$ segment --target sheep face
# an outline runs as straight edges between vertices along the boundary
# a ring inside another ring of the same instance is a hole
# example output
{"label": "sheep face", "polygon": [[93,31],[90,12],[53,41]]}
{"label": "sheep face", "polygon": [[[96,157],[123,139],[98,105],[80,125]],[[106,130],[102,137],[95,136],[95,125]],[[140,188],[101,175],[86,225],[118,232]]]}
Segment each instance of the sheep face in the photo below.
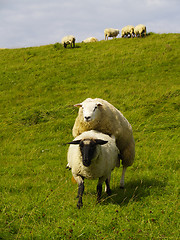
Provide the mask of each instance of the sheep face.
{"label": "sheep face", "polygon": [[101,103],[89,102],[84,102],[84,103],[73,105],[77,107],[82,107],[82,109],[84,120],[85,122],[89,122],[94,120],[97,119],[100,114],[100,109],[99,109],[102,105]]}
{"label": "sheep face", "polygon": [[80,150],[81,152],[83,165],[86,167],[89,167],[91,164],[91,160],[93,159],[96,148],[96,144],[95,141],[91,140],[83,140],[85,141],[81,141],[80,144]]}
{"label": "sheep face", "polygon": [[82,107],[84,119],[85,122],[93,121],[94,120],[98,117],[99,113],[99,107],[103,104],[98,103],[100,104],[96,103],[90,102],[86,104],[81,105],[83,106]]}
{"label": "sheep face", "polygon": [[96,152],[96,149],[97,145],[103,145],[107,143],[109,141],[105,141],[100,139],[84,139],[82,140],[78,140],[70,142],[69,144],[79,144],[80,150],[82,157],[82,162],[85,167],[89,167],[91,165],[91,161],[94,157]]}

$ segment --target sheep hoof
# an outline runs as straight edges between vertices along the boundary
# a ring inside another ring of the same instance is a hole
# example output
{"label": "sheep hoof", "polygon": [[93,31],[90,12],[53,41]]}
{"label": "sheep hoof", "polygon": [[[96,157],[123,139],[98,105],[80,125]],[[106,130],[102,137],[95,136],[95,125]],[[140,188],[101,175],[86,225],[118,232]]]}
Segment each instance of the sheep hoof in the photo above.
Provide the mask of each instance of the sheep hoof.
{"label": "sheep hoof", "polygon": [[109,189],[105,192],[107,192],[108,196],[110,196],[112,192],[111,189]]}
{"label": "sheep hoof", "polygon": [[83,205],[83,203],[82,202],[78,202],[77,204],[77,208],[80,209]]}

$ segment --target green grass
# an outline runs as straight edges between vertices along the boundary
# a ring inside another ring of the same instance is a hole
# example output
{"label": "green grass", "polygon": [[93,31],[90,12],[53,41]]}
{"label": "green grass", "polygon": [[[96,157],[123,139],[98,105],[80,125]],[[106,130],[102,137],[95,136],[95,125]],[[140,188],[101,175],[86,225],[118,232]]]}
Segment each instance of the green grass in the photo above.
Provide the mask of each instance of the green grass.
{"label": "green grass", "polygon": [[[75,49],[65,49],[58,43],[46,46],[20,49],[10,49],[0,50],[0,140],[1,182],[0,239],[127,239],[179,239],[179,160],[180,153],[179,138],[179,126],[180,120],[179,107],[180,99],[179,95],[180,89],[180,34],[150,34],[147,38],[137,39],[118,39],[88,44],[78,43]],[[96,204],[96,187],[97,181],[85,181],[85,192],[83,198],[84,207],[78,211],[76,206],[77,185],[71,182],[71,172],[66,170],[67,142],[73,139],[71,132],[78,109],[73,108],[73,104],[83,101],[87,97],[100,97],[110,102],[122,112],[132,125],[136,144],[136,158],[133,166],[128,168],[125,179],[125,190],[120,190],[119,185],[121,174],[121,168],[113,170],[111,183],[112,197],[103,194],[101,204]]]}

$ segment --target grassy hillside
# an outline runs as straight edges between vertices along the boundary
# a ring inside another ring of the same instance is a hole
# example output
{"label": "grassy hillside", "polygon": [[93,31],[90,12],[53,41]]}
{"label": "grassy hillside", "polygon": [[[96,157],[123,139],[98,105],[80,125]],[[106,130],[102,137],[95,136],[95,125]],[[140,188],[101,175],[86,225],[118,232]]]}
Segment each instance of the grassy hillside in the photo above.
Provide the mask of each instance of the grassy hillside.
{"label": "grassy hillside", "polygon": [[[1,202],[0,239],[148,239],[178,239],[179,223],[179,148],[179,124],[180,120],[179,107],[180,99],[179,95],[180,85],[180,34],[150,34],[147,38],[137,39],[118,39],[88,44],[78,43],[75,49],[63,49],[60,44],[29,48],[0,50],[0,120]],[[74,104],[82,101],[88,97],[100,97],[110,102],[122,112],[132,125],[136,144],[136,159],[132,167],[128,168],[125,179],[125,190],[119,189],[119,185],[122,168],[113,170],[111,183],[112,191],[111,198],[104,194],[101,204],[96,204],[96,187],[97,181],[85,181],[84,206],[79,211],[76,207],[77,185],[71,182],[71,172],[65,169],[66,165],[67,142],[73,139],[71,132],[78,109],[73,108]]]}

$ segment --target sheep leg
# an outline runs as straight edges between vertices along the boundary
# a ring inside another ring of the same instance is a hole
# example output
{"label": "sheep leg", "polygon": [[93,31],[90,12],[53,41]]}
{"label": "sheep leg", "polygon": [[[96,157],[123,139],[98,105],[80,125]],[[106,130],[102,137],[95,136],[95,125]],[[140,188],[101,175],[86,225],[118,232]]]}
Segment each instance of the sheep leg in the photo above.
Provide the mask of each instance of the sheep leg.
{"label": "sheep leg", "polygon": [[110,180],[111,176],[109,176],[105,181],[106,185],[105,186],[105,192],[109,195],[111,195],[110,182]]}
{"label": "sheep leg", "polygon": [[100,199],[102,191],[102,184],[98,183],[97,188],[97,201],[100,202]]}
{"label": "sheep leg", "polygon": [[100,202],[100,199],[102,191],[102,184],[105,180],[104,177],[103,177],[99,178],[99,180],[97,186],[97,201]]}
{"label": "sheep leg", "polygon": [[123,190],[124,186],[124,180],[125,174],[127,167],[123,166],[122,174],[120,182],[120,188],[122,188]]}
{"label": "sheep leg", "polygon": [[77,194],[78,201],[77,206],[79,209],[83,206],[82,199],[83,194],[84,190],[84,177],[75,175],[74,173],[73,176],[75,180],[78,184],[78,196]]}
{"label": "sheep leg", "polygon": [[78,186],[78,199],[79,197],[78,201],[77,206],[79,209],[83,206],[82,200],[82,196],[84,191],[84,182],[82,181]]}

